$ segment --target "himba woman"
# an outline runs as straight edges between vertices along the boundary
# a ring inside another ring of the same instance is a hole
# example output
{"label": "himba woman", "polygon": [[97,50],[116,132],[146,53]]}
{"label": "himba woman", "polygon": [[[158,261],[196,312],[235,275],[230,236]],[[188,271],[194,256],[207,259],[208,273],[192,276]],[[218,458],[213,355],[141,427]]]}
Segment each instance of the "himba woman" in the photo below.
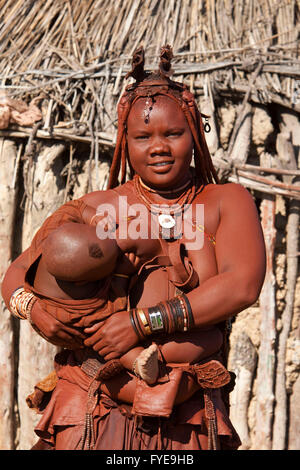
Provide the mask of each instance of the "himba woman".
{"label": "himba woman", "polygon": [[[120,209],[120,197],[130,208],[134,204],[142,204],[145,210],[136,215],[140,226],[147,227],[148,236],[141,239],[116,237],[121,254],[101,303],[95,297],[80,306],[86,315],[80,329],[68,322],[73,300],[62,301],[63,308],[48,309],[32,287],[42,268],[41,250],[27,250],[9,267],[2,286],[2,294],[8,308],[19,317],[28,318],[36,331],[49,341],[65,348],[55,358],[55,388],[39,386],[39,392],[48,391],[48,404],[38,402],[44,414],[35,431],[41,437],[35,449],[157,449],[180,450],[215,449],[236,449],[241,443],[228,418],[228,394],[232,378],[226,369],[226,327],[228,319],[254,303],[259,295],[265,274],[265,254],[263,237],[256,208],[249,193],[238,184],[220,185],[205,141],[202,119],[194,98],[185,85],[171,80],[171,47],[162,47],[158,73],[151,74],[144,71],[144,55],[141,47],[134,55],[132,71],[128,74],[136,81],[127,87],[118,105],[118,136],[111,168],[108,190],[93,192],[60,208],[44,225],[39,233],[40,240],[46,240],[52,229],[68,223],[90,224],[99,206],[109,204],[115,209],[117,229],[126,211]],[[147,347],[152,343],[158,347],[159,373],[152,385],[141,379],[140,375],[119,367],[120,359],[137,347]],[[182,226],[186,208],[190,209],[189,224],[203,233],[203,244],[191,248]],[[204,206],[204,224],[198,225],[197,209]],[[125,183],[128,163],[132,178]],[[110,365],[104,372],[100,357]],[[131,278],[124,292],[124,278]],[[92,311],[93,322],[86,321]],[[155,238],[152,231],[153,224],[157,229]],[[92,208],[92,216],[87,216],[88,208]]]}

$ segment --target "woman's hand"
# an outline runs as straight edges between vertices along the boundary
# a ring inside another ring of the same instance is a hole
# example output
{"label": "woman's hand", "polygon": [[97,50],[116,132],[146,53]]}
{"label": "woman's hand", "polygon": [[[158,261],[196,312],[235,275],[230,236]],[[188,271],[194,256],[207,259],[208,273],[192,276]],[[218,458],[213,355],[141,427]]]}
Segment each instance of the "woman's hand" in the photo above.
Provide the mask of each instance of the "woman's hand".
{"label": "woman's hand", "polygon": [[49,342],[57,346],[60,346],[69,349],[76,349],[84,347],[83,340],[87,337],[77,329],[68,327],[67,328],[64,324],[57,320],[45,310],[43,308],[38,301],[36,301],[31,312],[31,323],[34,330],[41,336]]}
{"label": "woman's hand", "polygon": [[139,342],[139,339],[134,330],[131,324],[129,313],[128,311],[120,311],[112,315],[106,320],[84,329],[84,332],[91,336],[84,341],[85,346],[92,348],[107,360],[118,358],[125,353]]}

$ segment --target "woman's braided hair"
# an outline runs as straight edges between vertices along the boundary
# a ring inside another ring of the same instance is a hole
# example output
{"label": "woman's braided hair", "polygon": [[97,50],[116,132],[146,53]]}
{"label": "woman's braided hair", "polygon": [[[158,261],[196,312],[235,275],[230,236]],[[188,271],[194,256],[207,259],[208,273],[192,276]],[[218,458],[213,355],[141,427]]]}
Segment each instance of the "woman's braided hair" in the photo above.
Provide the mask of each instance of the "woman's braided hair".
{"label": "woman's braided hair", "polygon": [[195,170],[197,178],[204,184],[219,182],[217,174],[212,162],[205,138],[202,117],[195,100],[194,95],[190,92],[185,84],[173,81],[169,78],[172,74],[171,62],[173,55],[171,47],[168,45],[161,48],[159,68],[157,72],[152,73],[144,71],[144,49],[141,47],[134,52],[132,63],[132,69],[125,77],[132,77],[137,81],[127,86],[118,104],[118,129],[116,145],[111,167],[108,185],[108,189],[114,188],[119,184],[118,180],[121,169],[121,184],[125,183],[126,175],[126,165],[129,161],[126,137],[126,128],[128,115],[135,101],[142,97],[147,98],[153,97],[157,95],[162,95],[174,100],[181,108],[188,122],[194,141],[194,154]]}

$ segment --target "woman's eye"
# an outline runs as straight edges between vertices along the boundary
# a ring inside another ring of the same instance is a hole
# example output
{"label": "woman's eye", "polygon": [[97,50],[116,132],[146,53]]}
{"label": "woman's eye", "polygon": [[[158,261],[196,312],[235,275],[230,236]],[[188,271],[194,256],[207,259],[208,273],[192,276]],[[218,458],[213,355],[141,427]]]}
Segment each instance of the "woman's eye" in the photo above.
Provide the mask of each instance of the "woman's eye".
{"label": "woman's eye", "polygon": [[144,135],[139,135],[141,136],[136,136],[135,139],[138,140],[144,140],[148,138],[150,136]]}
{"label": "woman's eye", "polygon": [[167,135],[170,137],[178,137],[182,135],[182,133],[178,131],[174,132],[176,131],[172,132],[171,132]]}

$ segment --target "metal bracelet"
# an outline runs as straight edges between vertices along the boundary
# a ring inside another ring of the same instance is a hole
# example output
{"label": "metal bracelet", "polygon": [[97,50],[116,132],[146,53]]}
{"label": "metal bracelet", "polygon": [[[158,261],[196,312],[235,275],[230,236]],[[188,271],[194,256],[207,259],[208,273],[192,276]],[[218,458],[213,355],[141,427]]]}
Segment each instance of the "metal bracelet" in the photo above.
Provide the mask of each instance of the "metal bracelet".
{"label": "metal bracelet", "polygon": [[129,313],[130,320],[133,328],[138,338],[141,339],[141,337],[138,330],[136,325],[135,322],[133,314],[133,310],[132,309]]}
{"label": "metal bracelet", "polygon": [[164,326],[162,314],[159,308],[158,307],[154,307],[148,309],[149,318],[152,332],[157,332],[164,331]]}

